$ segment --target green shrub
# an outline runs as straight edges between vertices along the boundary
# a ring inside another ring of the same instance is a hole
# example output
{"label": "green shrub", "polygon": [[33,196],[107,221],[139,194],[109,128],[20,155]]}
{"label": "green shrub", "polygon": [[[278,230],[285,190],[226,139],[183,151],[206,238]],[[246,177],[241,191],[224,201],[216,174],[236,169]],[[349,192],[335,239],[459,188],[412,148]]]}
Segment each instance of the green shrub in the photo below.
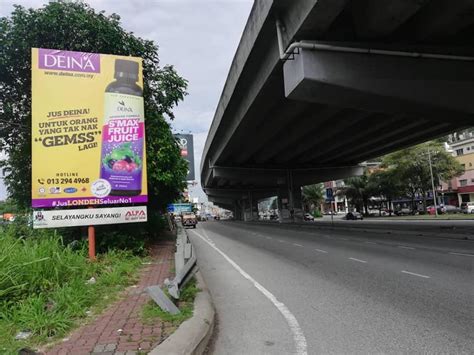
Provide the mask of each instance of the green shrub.
{"label": "green shrub", "polygon": [[[133,255],[130,251],[118,251],[112,250],[108,253],[98,255],[97,262],[90,263],[85,244],[79,244],[77,251],[64,245],[61,237],[54,230],[24,230],[24,235],[20,238],[14,234],[20,229],[13,225],[0,232],[0,353],[16,353],[23,345],[33,346],[44,341],[50,337],[58,337],[63,335],[73,327],[79,319],[86,316],[88,310],[98,310],[114,299],[118,291],[134,281],[143,259]],[[30,330],[33,335],[26,341],[15,341],[14,337],[19,331]],[[93,276],[96,282],[88,282]]]}

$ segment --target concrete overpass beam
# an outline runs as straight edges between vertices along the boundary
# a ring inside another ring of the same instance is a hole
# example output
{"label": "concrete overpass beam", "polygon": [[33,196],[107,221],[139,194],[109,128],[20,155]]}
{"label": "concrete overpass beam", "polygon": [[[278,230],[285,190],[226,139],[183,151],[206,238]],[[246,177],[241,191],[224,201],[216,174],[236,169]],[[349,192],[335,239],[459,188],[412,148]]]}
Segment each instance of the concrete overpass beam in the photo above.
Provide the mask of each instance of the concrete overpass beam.
{"label": "concrete overpass beam", "polygon": [[212,196],[208,196],[208,200],[213,203],[219,205],[223,205],[232,206],[234,203],[234,199],[233,199],[229,197],[222,197]]}
{"label": "concrete overpass beam", "polygon": [[423,8],[413,21],[413,31],[417,40],[424,40],[434,38],[444,38],[454,34],[474,23],[474,16],[472,15],[474,11],[474,0],[433,0]]}
{"label": "concrete overpass beam", "polygon": [[297,170],[293,171],[292,176],[292,181],[295,186],[304,186],[313,184],[325,181],[341,179],[350,177],[355,176],[359,176],[363,174],[363,167],[358,165],[353,166],[321,168],[317,169],[301,170]]}
{"label": "concrete overpass beam", "polygon": [[392,0],[388,1],[372,0],[359,0],[352,2],[352,12],[356,31],[358,36],[364,38],[373,38],[385,36],[391,33],[423,7],[430,0]]}
{"label": "concrete overpass beam", "polygon": [[285,62],[284,67],[285,95],[290,99],[345,106],[357,109],[384,113],[420,115],[424,118],[445,122],[448,116],[451,121],[470,122],[474,111],[474,101],[471,96],[474,89],[474,67],[471,62],[463,61],[389,56],[384,55],[303,50],[295,56],[295,60]]}

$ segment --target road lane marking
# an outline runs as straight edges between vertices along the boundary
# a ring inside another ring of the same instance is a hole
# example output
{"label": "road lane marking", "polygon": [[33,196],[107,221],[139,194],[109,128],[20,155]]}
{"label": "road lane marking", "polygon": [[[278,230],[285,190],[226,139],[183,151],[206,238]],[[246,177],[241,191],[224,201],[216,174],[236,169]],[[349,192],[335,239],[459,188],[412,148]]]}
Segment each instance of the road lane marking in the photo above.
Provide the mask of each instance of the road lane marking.
{"label": "road lane marking", "polygon": [[454,255],[465,256],[474,257],[474,254],[470,254],[458,253],[454,252],[450,252],[448,253]]}
{"label": "road lane marking", "polygon": [[340,238],[338,239],[347,241],[349,239],[345,238]]}
{"label": "road lane marking", "polygon": [[313,249],[316,251],[323,253],[329,253],[327,251],[319,249]]}
{"label": "road lane marking", "polygon": [[403,270],[401,272],[406,274],[410,274],[411,275],[420,277],[425,278],[430,278],[430,276],[423,275],[407,271]]}
{"label": "road lane marking", "polygon": [[[293,339],[295,343],[297,355],[307,355],[307,343],[303,332],[296,318],[286,306],[285,304],[281,302],[269,291],[254,279],[227,255],[218,248],[210,238],[206,238],[197,232],[193,230],[194,233],[216,251],[228,261],[243,277],[251,282],[257,290],[258,290],[268,299],[269,299],[282,315],[285,319],[289,327],[293,334]],[[205,233],[204,229],[202,233]]]}
{"label": "road lane marking", "polygon": [[406,249],[415,250],[415,248],[414,247],[410,247],[401,245],[399,245],[396,247]]}
{"label": "road lane marking", "polygon": [[378,243],[367,241],[364,243],[371,244],[376,244]]}
{"label": "road lane marking", "polygon": [[280,239],[277,240],[281,243],[285,243],[286,242]]}
{"label": "road lane marking", "polygon": [[294,246],[303,247],[303,245],[295,243],[292,243]]}
{"label": "road lane marking", "polygon": [[273,239],[271,237],[267,236],[266,239]]}
{"label": "road lane marking", "polygon": [[367,261],[359,259],[354,258],[350,257],[352,258],[348,258],[351,260],[362,263],[367,263]]}

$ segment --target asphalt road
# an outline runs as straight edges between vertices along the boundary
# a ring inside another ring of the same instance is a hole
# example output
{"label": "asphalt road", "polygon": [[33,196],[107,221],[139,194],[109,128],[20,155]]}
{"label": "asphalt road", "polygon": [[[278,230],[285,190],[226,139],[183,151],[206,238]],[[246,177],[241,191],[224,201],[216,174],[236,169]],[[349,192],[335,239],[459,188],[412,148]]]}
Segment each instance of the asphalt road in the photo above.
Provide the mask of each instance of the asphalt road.
{"label": "asphalt road", "polygon": [[218,329],[213,348],[213,354],[234,354],[407,353],[473,353],[474,349],[474,242],[470,241],[371,233],[360,231],[305,230],[274,225],[253,225],[236,222],[205,222],[188,232],[197,250],[199,267],[210,289],[218,316]]}

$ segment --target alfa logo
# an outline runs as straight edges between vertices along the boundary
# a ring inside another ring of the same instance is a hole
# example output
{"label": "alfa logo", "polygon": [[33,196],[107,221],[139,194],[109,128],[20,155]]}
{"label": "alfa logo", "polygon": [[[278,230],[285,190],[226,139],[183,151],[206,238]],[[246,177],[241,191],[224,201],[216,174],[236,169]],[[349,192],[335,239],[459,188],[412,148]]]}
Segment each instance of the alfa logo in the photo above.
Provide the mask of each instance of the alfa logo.
{"label": "alfa logo", "polygon": [[135,221],[146,220],[147,218],[145,211],[141,210],[136,211],[134,210],[130,210],[125,213],[125,215],[124,219],[127,221]]}
{"label": "alfa logo", "polygon": [[144,217],[146,215],[144,211],[128,211],[125,216],[126,218],[135,217]]}

